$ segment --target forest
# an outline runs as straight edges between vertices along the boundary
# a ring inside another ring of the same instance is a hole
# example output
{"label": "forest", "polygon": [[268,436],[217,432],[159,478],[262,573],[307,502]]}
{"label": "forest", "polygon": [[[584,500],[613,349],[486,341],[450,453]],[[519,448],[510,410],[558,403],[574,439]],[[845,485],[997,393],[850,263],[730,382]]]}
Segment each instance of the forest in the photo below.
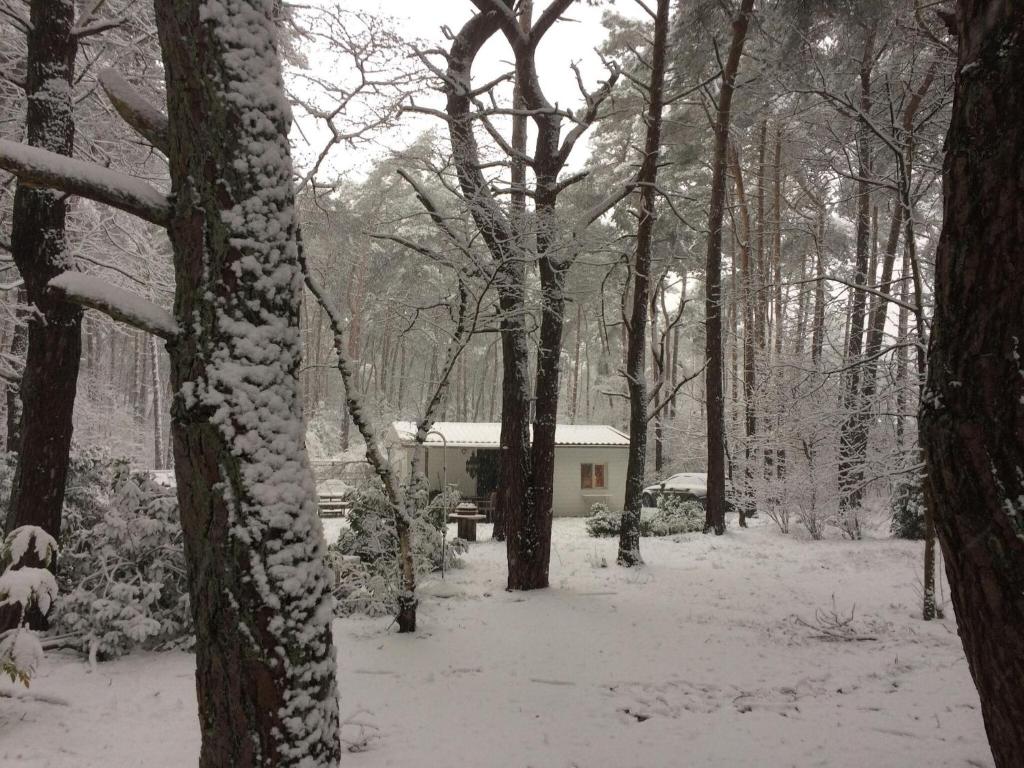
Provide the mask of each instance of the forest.
{"label": "forest", "polygon": [[164,766],[508,765],[670,766],[687,750],[693,765],[1021,765],[1024,761],[1024,314],[1024,6],[1016,0],[460,0],[418,4],[349,0],[0,0],[0,607],[0,764]]}

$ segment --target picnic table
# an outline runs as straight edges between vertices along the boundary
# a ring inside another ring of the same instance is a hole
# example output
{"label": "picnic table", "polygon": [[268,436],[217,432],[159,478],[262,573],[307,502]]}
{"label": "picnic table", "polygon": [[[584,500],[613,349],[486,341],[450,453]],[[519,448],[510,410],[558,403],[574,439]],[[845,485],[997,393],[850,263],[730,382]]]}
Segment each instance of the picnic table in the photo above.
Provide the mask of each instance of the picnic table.
{"label": "picnic table", "polygon": [[474,503],[464,502],[456,506],[455,512],[448,514],[449,521],[453,520],[457,522],[457,537],[472,542],[476,542],[476,529],[477,523],[486,519],[486,515],[478,514],[478,508]]}
{"label": "picnic table", "polygon": [[352,504],[347,497],[332,495],[318,495],[318,508],[321,517],[346,517],[351,508]]}
{"label": "picnic table", "polygon": [[335,479],[329,479],[317,485],[317,491],[318,509],[321,517],[346,517],[352,506],[351,500],[352,488],[342,480]]}

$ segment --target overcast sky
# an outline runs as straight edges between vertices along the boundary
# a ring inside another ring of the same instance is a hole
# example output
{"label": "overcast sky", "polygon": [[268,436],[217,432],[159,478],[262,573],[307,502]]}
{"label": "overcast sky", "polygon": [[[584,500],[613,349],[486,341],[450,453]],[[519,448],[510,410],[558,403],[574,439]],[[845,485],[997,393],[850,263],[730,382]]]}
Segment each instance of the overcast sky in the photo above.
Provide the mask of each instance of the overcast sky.
{"label": "overcast sky", "polygon": [[[547,98],[566,107],[576,108],[583,103],[570,64],[574,62],[579,66],[586,86],[592,91],[607,75],[595,50],[606,38],[601,22],[602,14],[610,10],[629,16],[637,16],[642,13],[635,3],[625,0],[606,0],[597,7],[578,1],[548,33],[538,51],[538,69]],[[420,39],[429,46],[448,47],[441,29],[444,25],[456,32],[474,13],[473,3],[466,0],[340,0],[344,7],[392,17],[401,33],[411,39]],[[339,145],[331,151],[327,175],[350,173],[362,175],[374,159],[391,149],[401,147],[431,125],[442,127],[435,118],[405,115],[402,129],[381,134],[373,146],[353,150]],[[510,69],[511,51],[499,33],[486,45],[477,58],[478,66],[474,68],[474,82],[482,83]],[[302,120],[302,136],[297,131],[294,137],[296,160],[300,167],[306,166],[325,141],[328,134]],[[331,68],[338,66],[336,61],[322,52],[306,51],[314,67],[323,74],[331,74]],[[585,155],[585,147],[580,147],[572,165],[579,165]],[[421,103],[440,108],[444,102],[438,97],[431,103],[426,97]],[[536,0],[535,17],[547,6],[545,0]],[[312,0],[316,2],[335,2],[339,0]]]}

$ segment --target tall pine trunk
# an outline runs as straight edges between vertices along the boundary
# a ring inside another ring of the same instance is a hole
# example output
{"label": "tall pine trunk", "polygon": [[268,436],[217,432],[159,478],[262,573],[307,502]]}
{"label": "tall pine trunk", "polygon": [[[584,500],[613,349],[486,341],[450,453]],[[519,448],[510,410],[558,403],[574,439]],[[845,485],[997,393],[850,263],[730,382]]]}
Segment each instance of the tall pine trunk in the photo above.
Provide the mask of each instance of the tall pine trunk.
{"label": "tall pine trunk", "polygon": [[290,114],[282,83],[271,1],[227,0],[213,6],[199,0],[157,0],[157,23],[163,55],[169,118],[169,160],[174,202],[169,231],[173,247],[176,279],[175,313],[180,332],[171,345],[172,439],[196,637],[196,672],[202,741],[200,766],[336,766],[339,756],[335,655],[331,633],[331,576],[323,561],[325,547],[315,501],[315,488],[304,447],[304,424],[299,395],[301,269],[288,136]]}
{"label": "tall pine trunk", "polygon": [[655,22],[646,121],[646,134],[643,159],[638,177],[640,187],[636,247],[633,269],[632,309],[629,322],[626,361],[626,380],[630,403],[629,436],[624,507],[621,524],[617,561],[622,566],[635,566],[643,563],[640,551],[640,520],[646,456],[649,401],[645,367],[649,296],[651,287],[651,269],[654,229],[656,221],[656,189],[658,162],[660,156],[663,100],[669,15],[669,0],[658,0]]}
{"label": "tall pine trunk", "polygon": [[[846,363],[849,367],[843,401],[845,416],[840,435],[839,482],[839,504],[842,511],[844,531],[853,538],[861,538],[859,510],[863,494],[864,468],[868,436],[869,420],[861,389],[861,369],[867,302],[866,286],[870,251],[870,179],[872,168],[870,130],[864,117],[858,121],[857,133],[858,179],[857,183],[856,258],[854,282],[858,287],[853,289],[850,301],[850,323],[846,349]],[[872,103],[871,82],[875,53],[876,26],[866,28],[860,65],[860,88],[859,107],[863,115],[869,115]]]}
{"label": "tall pine trunk", "polygon": [[753,443],[757,432],[757,418],[755,397],[756,387],[755,290],[756,279],[751,258],[751,224],[738,148],[731,143],[729,157],[732,169],[740,226],[740,263],[742,276],[743,330],[744,456],[744,475],[742,487],[743,492],[738,507],[740,525],[745,527],[747,511],[753,511],[752,494],[752,474],[751,455]]}
{"label": "tall pine trunk", "polygon": [[705,355],[707,363],[705,378],[705,393],[707,428],[707,495],[706,530],[714,530],[717,535],[725,533],[725,461],[723,363],[721,301],[722,289],[721,277],[722,239],[731,102],[754,0],[743,0],[733,24],[733,35],[722,79],[715,125],[715,141],[712,162],[712,182],[709,216],[706,270],[706,326]]}
{"label": "tall pine trunk", "polygon": [[[10,382],[6,383],[6,403],[7,407],[6,420],[7,433],[6,438],[6,451],[16,453],[20,450],[21,426],[22,419],[21,382]],[[27,301],[27,296],[23,288],[17,291],[17,307],[14,312],[14,325],[9,352],[13,358],[20,359],[24,357],[27,351],[28,337],[27,319],[23,308]]]}
{"label": "tall pine trunk", "polygon": [[960,635],[978,692],[991,748],[998,768],[1020,766],[1024,750],[1024,505],[1024,379],[1020,357],[1024,332],[1024,297],[1018,277],[1023,274],[1024,182],[1020,161],[1024,154],[1024,6],[1016,0],[960,0],[956,20],[959,43],[952,121],[946,141],[943,230],[937,253],[935,286],[936,306],[930,344],[927,385],[920,413],[921,440],[926,453],[928,496],[943,553]]}
{"label": "tall pine trunk", "polygon": [[[20,388],[20,429],[16,431],[18,455],[5,530],[35,524],[59,540],[73,426],[72,420],[81,352],[82,308],[52,296],[47,289],[48,281],[74,266],[65,235],[67,196],[53,190],[34,188],[19,181],[14,197],[11,247],[13,258],[23,279],[27,301],[35,307],[27,319],[27,352]],[[30,145],[68,156],[73,154],[74,132],[72,85],[77,47],[74,4],[32,0],[30,7],[30,28],[27,34],[26,89],[26,141]],[[0,610],[0,632],[18,619],[8,610]],[[30,623],[38,627],[45,623],[40,613],[31,612]],[[43,563],[23,559],[23,565],[39,566]]]}

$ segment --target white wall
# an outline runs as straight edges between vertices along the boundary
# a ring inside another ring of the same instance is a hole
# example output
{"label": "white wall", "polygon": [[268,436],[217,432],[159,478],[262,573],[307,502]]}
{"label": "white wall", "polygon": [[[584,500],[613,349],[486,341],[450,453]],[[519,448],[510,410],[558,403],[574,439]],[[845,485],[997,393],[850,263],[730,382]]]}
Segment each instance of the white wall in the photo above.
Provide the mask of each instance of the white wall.
{"label": "white wall", "polygon": [[[628,451],[627,447],[574,447],[562,446],[556,448],[553,512],[555,516],[584,516],[590,514],[591,505],[598,502],[605,503],[612,511],[621,510],[624,500],[626,471]],[[581,489],[581,463],[606,464],[606,489]]]}
{"label": "white wall", "polygon": [[[613,511],[621,510],[624,499],[628,449],[624,447],[583,447],[557,446],[556,451],[553,510],[555,516],[589,516],[592,503],[603,502]],[[476,480],[470,477],[465,468],[474,448],[448,448],[447,482],[456,486],[464,496],[475,496]],[[606,464],[606,489],[580,489],[580,467],[582,463]],[[428,487],[433,490],[441,489],[444,464],[444,450],[440,447],[425,447],[424,451],[429,453]],[[400,450],[393,450],[392,457],[404,478],[408,472],[408,459],[400,460]],[[408,448],[404,453],[408,457]]]}
{"label": "white wall", "polygon": [[[474,452],[473,448],[447,448],[447,481],[449,485],[455,485],[463,496],[476,496],[476,479],[469,476],[465,466]],[[445,451],[443,447],[427,447],[423,450],[429,455],[427,472],[428,486],[431,490],[440,490],[443,484],[445,461]]]}

